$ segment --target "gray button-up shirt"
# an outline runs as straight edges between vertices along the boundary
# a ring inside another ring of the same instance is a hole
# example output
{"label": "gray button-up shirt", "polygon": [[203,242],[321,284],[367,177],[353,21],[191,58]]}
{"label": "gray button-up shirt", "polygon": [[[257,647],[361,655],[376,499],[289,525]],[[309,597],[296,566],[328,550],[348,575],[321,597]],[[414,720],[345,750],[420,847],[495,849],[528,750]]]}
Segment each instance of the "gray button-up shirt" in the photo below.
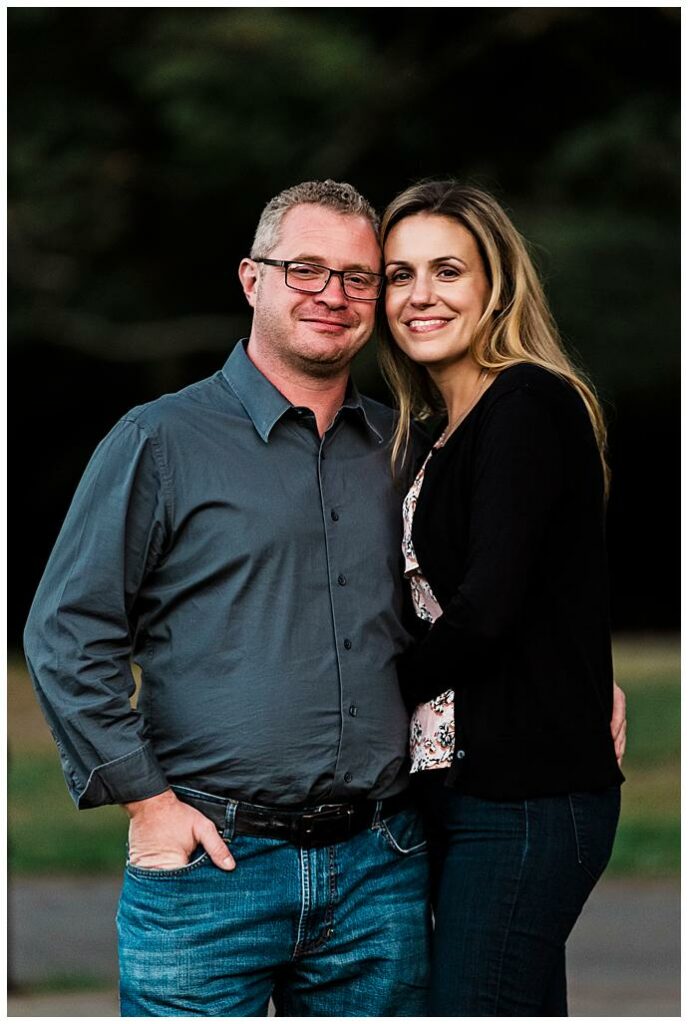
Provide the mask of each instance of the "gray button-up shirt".
{"label": "gray button-up shirt", "polygon": [[[171,783],[272,805],[392,796],[406,786],[408,720],[397,686],[395,659],[409,640],[401,617],[401,495],[390,479],[388,441],[393,425],[393,412],[350,389],[346,401],[322,439],[309,410],[296,408],[257,370],[238,343],[221,372],[178,393],[161,398],[126,415],[98,447],[82,479],[34,601],[25,636],[27,660],[37,693],[58,745],[71,794],[79,807],[141,799],[158,793]],[[130,658],[142,667],[142,682],[136,709]]]}

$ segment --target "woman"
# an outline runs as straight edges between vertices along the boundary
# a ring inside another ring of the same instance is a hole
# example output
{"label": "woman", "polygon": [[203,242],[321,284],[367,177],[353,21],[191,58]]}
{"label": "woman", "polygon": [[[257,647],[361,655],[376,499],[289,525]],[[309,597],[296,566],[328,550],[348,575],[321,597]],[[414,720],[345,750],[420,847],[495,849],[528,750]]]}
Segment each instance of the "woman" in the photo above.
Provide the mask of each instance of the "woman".
{"label": "woman", "polygon": [[429,182],[411,187],[389,205],[382,222],[386,283],[385,309],[389,330],[381,332],[381,361],[401,410],[392,454],[395,464],[407,449],[412,418],[444,413],[447,425],[421,468],[405,502],[404,552],[416,613],[429,629],[400,666],[408,700],[419,705],[412,720],[412,768],[426,808],[436,867],[436,923],[431,1006],[432,1015],[566,1016],[565,943],[586,899],[609,859],[618,818],[621,776],[610,731],[612,681],[604,527],[607,481],[604,422],[596,397],[564,353],[524,243],[498,203],[486,193],[451,182]]}

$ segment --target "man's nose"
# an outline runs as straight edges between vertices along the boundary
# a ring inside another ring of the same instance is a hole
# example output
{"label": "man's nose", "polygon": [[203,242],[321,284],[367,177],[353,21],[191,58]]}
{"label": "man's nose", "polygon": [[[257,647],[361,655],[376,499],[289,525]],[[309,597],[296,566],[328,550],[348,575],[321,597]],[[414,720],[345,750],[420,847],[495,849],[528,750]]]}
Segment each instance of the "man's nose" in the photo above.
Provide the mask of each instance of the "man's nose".
{"label": "man's nose", "polygon": [[330,277],[328,282],[324,289],[316,295],[316,299],[326,302],[329,306],[339,306],[346,305],[349,300],[344,290],[343,283],[343,278],[339,275],[333,272]]}

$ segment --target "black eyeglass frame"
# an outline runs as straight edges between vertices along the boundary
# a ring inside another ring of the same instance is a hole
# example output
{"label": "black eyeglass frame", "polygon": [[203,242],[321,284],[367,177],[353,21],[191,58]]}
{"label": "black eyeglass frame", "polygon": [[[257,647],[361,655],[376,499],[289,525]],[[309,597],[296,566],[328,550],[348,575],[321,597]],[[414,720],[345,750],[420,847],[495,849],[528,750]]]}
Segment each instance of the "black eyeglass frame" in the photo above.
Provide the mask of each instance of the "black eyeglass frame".
{"label": "black eyeglass frame", "polygon": [[[345,295],[355,301],[376,302],[382,293],[385,281],[384,275],[369,271],[338,271],[332,268],[302,260],[280,260],[258,257],[252,257],[254,262],[276,267],[284,268],[284,279],[286,287],[304,294],[320,294],[326,289],[333,275],[339,278]],[[293,265],[311,267],[328,272],[328,276],[321,288],[316,290],[299,288],[288,282],[287,278],[289,267]],[[352,295],[346,290],[345,274],[363,273],[379,280],[379,290],[375,297],[368,298],[357,295]]]}

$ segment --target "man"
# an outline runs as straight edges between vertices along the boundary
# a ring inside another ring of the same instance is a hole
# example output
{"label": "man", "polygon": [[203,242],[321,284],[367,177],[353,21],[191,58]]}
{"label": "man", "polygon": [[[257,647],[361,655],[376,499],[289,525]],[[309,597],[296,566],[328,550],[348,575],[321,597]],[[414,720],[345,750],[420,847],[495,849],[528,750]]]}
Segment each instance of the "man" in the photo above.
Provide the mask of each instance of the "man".
{"label": "man", "polygon": [[[349,364],[371,334],[382,279],[375,212],[353,188],[328,181],[291,187],[267,205],[239,275],[254,317],[251,332],[214,377],[128,413],[97,449],[84,475],[35,600],[26,632],[26,657],[43,708],[55,736],[72,796],[80,808],[120,802],[131,816],[129,856],[119,913],[122,1015],[265,1015],[271,995],[282,1014],[306,1016],[419,1015],[424,1013],[428,955],[427,863],[422,833],[406,793],[407,716],[397,688],[395,659],[408,641],[401,617],[400,496],[388,473],[392,411],[359,395],[349,379]],[[132,709],[131,657],[143,670],[138,706]]]}

